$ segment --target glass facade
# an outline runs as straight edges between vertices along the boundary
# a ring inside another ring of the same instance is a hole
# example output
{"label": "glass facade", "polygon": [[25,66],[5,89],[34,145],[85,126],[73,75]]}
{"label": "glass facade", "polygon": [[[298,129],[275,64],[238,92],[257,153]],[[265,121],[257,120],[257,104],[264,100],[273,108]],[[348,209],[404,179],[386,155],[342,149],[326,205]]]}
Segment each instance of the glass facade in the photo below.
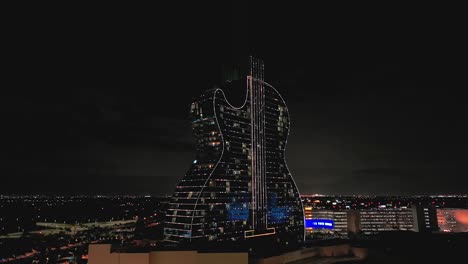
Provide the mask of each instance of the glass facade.
{"label": "glass facade", "polygon": [[383,231],[415,231],[415,226],[414,215],[413,210],[409,208],[405,209],[401,208],[386,208],[384,209],[379,209],[361,210],[359,215],[360,217],[360,223],[361,231],[365,234],[376,234]]}
{"label": "glass facade", "polygon": [[196,156],[190,168],[176,188],[168,209],[164,232],[166,241],[189,243],[208,241],[242,241],[258,235],[274,236],[278,242],[287,244],[304,242],[304,220],[302,204],[298,190],[285,162],[285,150],[290,126],[288,111],[284,101],[275,88],[263,81],[263,62],[250,57],[250,68],[245,77],[240,79],[238,84],[246,90],[245,103],[238,108],[229,103],[223,91],[217,88],[205,92],[194,100],[190,108],[193,135],[196,142]]}

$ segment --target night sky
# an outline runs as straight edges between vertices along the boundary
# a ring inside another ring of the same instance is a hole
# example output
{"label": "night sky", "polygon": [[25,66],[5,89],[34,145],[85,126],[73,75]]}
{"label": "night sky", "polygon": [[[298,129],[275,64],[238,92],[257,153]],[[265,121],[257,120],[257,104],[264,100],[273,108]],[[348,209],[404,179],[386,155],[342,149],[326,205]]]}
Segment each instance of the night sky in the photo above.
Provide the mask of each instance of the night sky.
{"label": "night sky", "polygon": [[74,12],[22,14],[9,22],[4,33],[3,61],[6,66],[1,98],[2,120],[1,193],[120,194],[170,194],[191,164],[194,153],[188,112],[191,99],[215,84],[221,64],[241,53],[249,53],[264,59],[266,80],[279,89],[288,104],[292,126],[286,153],[287,163],[302,193],[347,194],[419,194],[466,193],[467,164],[466,91],[466,31],[459,16],[438,9],[374,7],[372,12],[362,6],[293,6],[282,4],[250,6],[248,14],[244,6],[185,4],[147,8]]}

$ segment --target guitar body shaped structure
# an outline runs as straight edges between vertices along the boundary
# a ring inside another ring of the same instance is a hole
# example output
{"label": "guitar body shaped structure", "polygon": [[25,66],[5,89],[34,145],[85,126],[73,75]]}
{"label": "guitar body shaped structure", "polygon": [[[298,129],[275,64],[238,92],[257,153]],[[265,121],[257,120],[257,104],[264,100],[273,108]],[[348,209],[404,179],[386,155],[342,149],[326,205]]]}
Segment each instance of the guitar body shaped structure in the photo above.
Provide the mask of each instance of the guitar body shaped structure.
{"label": "guitar body shaped structure", "polygon": [[218,88],[207,91],[193,101],[190,111],[193,135],[197,143],[195,160],[175,190],[168,207],[164,230],[165,241],[180,243],[200,243],[214,241],[246,241],[261,237],[268,237],[281,244],[301,244],[304,240],[304,220],[303,207],[299,192],[285,161],[285,150],[290,127],[288,109],[282,97],[274,87],[264,81],[264,66],[262,61],[250,56],[245,76],[236,81],[246,92],[244,104],[236,107],[230,104],[223,91]]}

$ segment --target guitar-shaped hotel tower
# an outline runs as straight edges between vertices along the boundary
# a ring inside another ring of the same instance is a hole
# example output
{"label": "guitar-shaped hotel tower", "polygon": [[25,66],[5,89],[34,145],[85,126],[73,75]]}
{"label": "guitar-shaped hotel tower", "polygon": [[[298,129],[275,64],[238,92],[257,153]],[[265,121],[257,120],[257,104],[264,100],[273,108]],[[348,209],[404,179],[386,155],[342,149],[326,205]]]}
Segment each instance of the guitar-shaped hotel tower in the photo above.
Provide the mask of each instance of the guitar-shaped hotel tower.
{"label": "guitar-shaped hotel tower", "polygon": [[239,106],[231,105],[222,89],[217,88],[206,91],[191,104],[190,114],[197,153],[190,168],[176,188],[169,204],[164,230],[165,241],[178,243],[193,244],[215,241],[246,241],[257,237],[268,236],[280,244],[301,244],[304,239],[304,221],[303,208],[299,192],[285,161],[285,150],[290,127],[290,121],[286,103],[276,89],[264,81],[264,62],[250,55],[238,78],[228,79],[224,86],[228,87],[241,86],[245,92],[245,101]]}

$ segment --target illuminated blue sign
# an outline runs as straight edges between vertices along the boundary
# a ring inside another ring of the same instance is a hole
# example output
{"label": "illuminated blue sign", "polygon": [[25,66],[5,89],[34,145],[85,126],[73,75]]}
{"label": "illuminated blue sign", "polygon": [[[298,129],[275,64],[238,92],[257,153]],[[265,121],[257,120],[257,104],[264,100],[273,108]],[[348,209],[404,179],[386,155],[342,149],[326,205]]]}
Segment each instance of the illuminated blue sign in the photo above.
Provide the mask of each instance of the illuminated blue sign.
{"label": "illuminated blue sign", "polygon": [[329,229],[333,229],[334,227],[334,221],[329,219],[306,219],[305,222],[305,227],[308,228],[318,228]]}

